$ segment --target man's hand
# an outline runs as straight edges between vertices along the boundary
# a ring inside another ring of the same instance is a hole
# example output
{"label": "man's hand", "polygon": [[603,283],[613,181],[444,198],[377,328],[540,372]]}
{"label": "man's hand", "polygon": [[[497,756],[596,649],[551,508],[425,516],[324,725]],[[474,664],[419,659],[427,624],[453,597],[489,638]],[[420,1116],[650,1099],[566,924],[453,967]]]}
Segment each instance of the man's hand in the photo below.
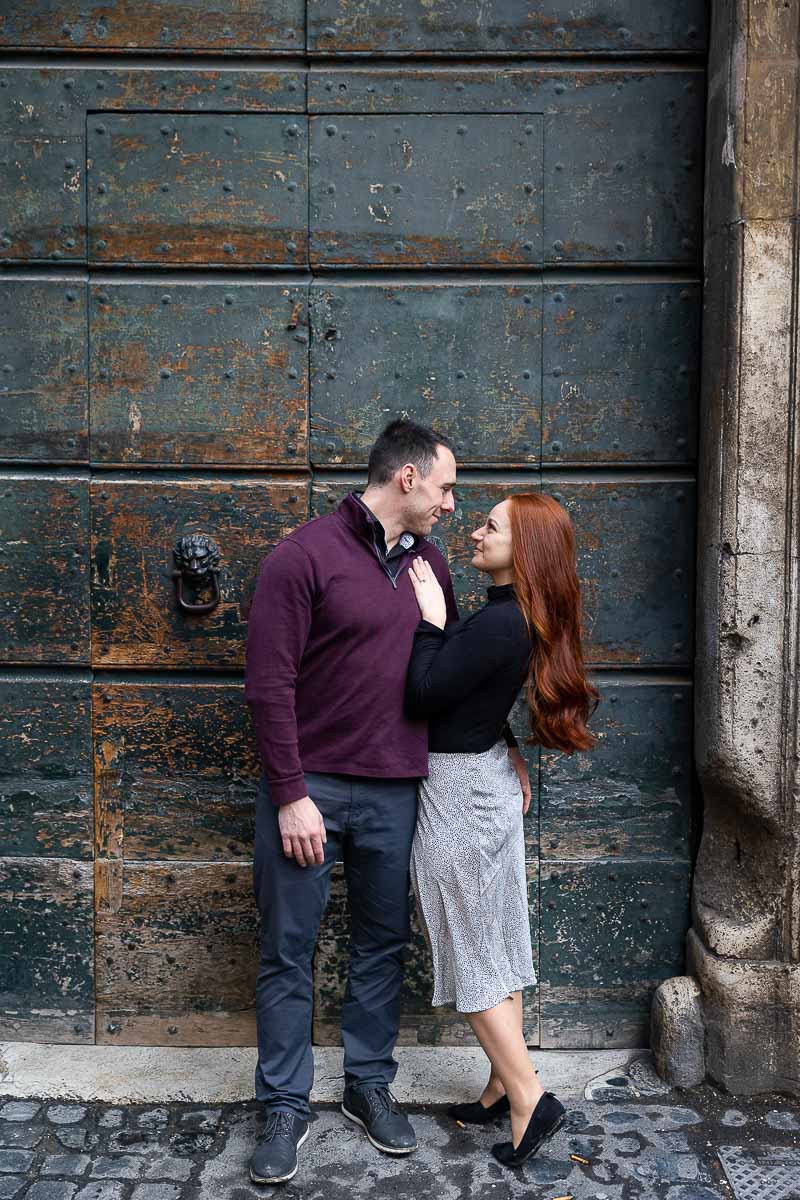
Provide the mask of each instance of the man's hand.
{"label": "man's hand", "polygon": [[531,801],[531,788],[527,765],[524,758],[517,747],[509,747],[508,754],[514,766],[518,776],[522,790],[523,802],[522,810],[524,815],[528,812]]}
{"label": "man's hand", "polygon": [[299,866],[305,867],[313,863],[322,864],[324,860],[324,844],[327,840],[323,817],[309,795],[279,807],[278,818],[284,853],[287,857],[294,857]]}

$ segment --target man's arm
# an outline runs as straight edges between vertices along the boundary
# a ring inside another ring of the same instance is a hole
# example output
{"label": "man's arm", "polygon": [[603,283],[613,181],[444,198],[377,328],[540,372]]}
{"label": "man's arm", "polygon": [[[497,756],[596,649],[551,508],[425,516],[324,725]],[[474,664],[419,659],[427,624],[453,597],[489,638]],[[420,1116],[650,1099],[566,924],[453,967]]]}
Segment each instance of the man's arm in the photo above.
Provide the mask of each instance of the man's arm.
{"label": "man's arm", "polygon": [[274,804],[281,805],[301,798],[307,794],[299,753],[295,705],[295,690],[299,666],[308,636],[313,608],[314,582],[312,565],[304,549],[284,540],[262,564],[249,616],[245,674],[245,697],[251,712],[259,750]]}
{"label": "man's arm", "polygon": [[312,564],[303,549],[291,542],[282,542],[263,563],[249,616],[245,680],[245,697],[250,709],[260,755],[269,784],[272,802],[279,807],[278,817],[284,853],[303,866],[324,860],[325,829],[321,814],[308,796],[299,752],[295,706],[295,690],[298,671],[307,640],[313,609],[314,581]]}

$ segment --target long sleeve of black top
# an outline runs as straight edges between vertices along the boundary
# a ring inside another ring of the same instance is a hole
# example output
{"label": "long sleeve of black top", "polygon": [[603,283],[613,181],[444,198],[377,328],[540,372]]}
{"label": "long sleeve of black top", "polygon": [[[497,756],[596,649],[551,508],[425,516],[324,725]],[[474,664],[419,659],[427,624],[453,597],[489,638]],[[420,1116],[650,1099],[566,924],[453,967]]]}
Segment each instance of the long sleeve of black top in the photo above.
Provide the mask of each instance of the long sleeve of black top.
{"label": "long sleeve of black top", "polygon": [[409,716],[428,719],[429,724],[429,750],[436,752],[480,752],[488,749],[505,734],[507,717],[527,674],[531,647],[528,631],[510,585],[489,589],[489,603],[477,613],[442,630],[426,621],[421,621],[417,627],[406,680],[405,707]]}

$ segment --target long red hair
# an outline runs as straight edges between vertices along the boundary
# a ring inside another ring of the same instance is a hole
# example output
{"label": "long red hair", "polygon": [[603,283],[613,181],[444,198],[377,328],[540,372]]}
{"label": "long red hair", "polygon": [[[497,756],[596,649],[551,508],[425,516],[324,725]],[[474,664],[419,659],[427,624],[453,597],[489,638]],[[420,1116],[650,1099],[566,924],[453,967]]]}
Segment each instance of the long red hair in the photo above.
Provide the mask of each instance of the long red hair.
{"label": "long red hair", "polygon": [[551,496],[538,493],[520,493],[509,496],[515,594],[533,638],[531,666],[526,686],[532,742],[568,753],[591,748],[597,740],[586,725],[599,700],[599,693],[586,677],[581,640],[581,591],[576,566],[576,546],[573,525],[565,509]]}

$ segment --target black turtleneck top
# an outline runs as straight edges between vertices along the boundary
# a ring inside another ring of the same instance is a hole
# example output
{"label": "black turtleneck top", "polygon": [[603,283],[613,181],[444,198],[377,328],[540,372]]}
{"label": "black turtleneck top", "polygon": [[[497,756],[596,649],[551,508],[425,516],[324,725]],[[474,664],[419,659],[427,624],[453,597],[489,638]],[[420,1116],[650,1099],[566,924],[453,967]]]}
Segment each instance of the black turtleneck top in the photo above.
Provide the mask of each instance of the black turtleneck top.
{"label": "black turtleneck top", "polygon": [[487,588],[488,603],[476,613],[450,625],[444,630],[422,619],[417,626],[406,680],[405,707],[409,717],[428,719],[429,752],[484,752],[503,737],[508,715],[527,676],[532,645],[523,616],[515,597],[512,584]]}

